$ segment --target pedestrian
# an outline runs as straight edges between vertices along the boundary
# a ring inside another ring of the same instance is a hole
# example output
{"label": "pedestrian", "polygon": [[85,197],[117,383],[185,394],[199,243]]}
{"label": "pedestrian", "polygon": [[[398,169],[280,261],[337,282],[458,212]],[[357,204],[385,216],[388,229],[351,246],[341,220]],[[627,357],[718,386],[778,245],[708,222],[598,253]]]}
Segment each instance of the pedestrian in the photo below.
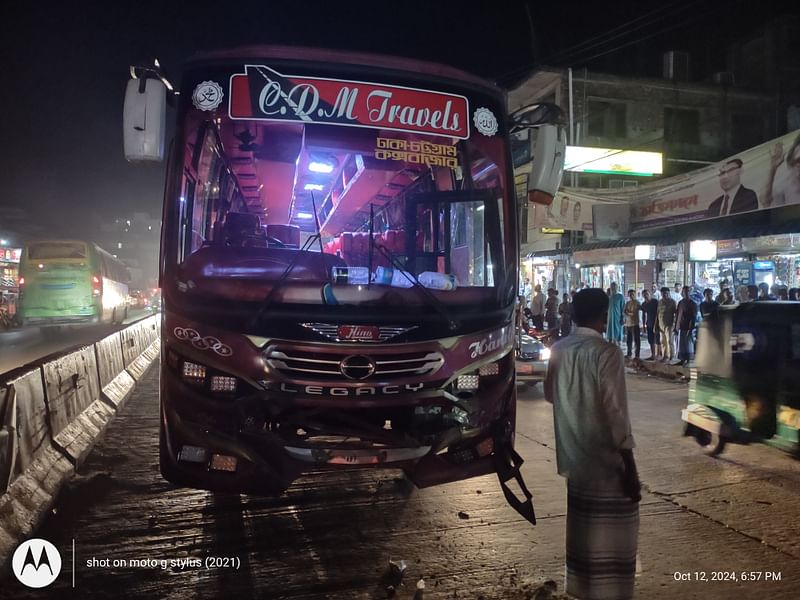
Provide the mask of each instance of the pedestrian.
{"label": "pedestrian", "polygon": [[557,470],[567,481],[566,563],[566,593],[583,599],[610,598],[621,600],[633,598],[639,526],[640,485],[633,454],[634,442],[629,419],[623,356],[620,349],[613,343],[602,338],[609,312],[607,296],[601,288],[578,291],[573,304],[577,326],[574,334],[559,341],[552,347],[545,384],[545,397],[553,406]]}
{"label": "pedestrian", "polygon": [[714,299],[718,304],[722,305],[724,290],[729,288],[729,284],[727,278],[723,278],[720,282],[720,291]]}
{"label": "pedestrian", "polygon": [[545,299],[542,293],[542,289],[540,284],[536,284],[533,295],[530,302],[530,308],[534,327],[539,331],[543,331],[544,327],[544,309]]}
{"label": "pedestrian", "polygon": [[785,285],[777,286],[776,292],[777,300],[782,301],[788,301],[788,289]]}
{"label": "pedestrian", "polygon": [[765,301],[776,300],[775,296],[770,293],[770,289],[768,283],[763,282],[758,285],[758,292],[757,301]]}
{"label": "pedestrian", "polygon": [[526,305],[529,304],[532,296],[532,287],[529,278],[526,278],[523,285],[520,293],[524,296]]}
{"label": "pedestrian", "polygon": [[635,290],[631,289],[628,292],[628,301],[624,307],[624,321],[627,349],[626,358],[631,358],[632,342],[635,348],[635,358],[640,359],[641,340],[640,317],[639,313],[642,309],[641,305],[636,298]]}
{"label": "pedestrian", "polygon": [[643,290],[643,298],[642,309],[644,325],[647,333],[647,337],[650,348],[650,355],[647,360],[654,360],[661,357],[661,352],[660,335],[658,331],[657,317],[658,311],[658,300],[651,297],[647,290]]}
{"label": "pedestrian", "polygon": [[562,337],[570,334],[572,327],[572,308],[570,300],[570,294],[564,293],[562,297],[562,301],[558,308],[558,311],[560,319],[560,334]]}
{"label": "pedestrian", "polygon": [[671,362],[674,358],[674,351],[675,347],[673,339],[673,331],[677,306],[675,302],[671,297],[669,288],[665,286],[661,290],[661,299],[658,305],[658,325],[661,334],[662,356],[662,360]]}
{"label": "pedestrian", "polygon": [[733,294],[730,288],[724,288],[722,294],[722,300],[719,304],[726,306],[736,304],[734,299]]}
{"label": "pedestrian", "polygon": [[656,300],[656,301],[660,300],[660,293],[656,282],[651,283],[651,289],[650,294],[651,298]]}
{"label": "pedestrian", "polygon": [[789,289],[788,296],[789,301],[800,301],[800,288],[799,288],[794,287]]}
{"label": "pedestrian", "polygon": [[609,313],[608,320],[607,339],[617,344],[621,344],[623,334],[624,316],[624,309],[625,301],[623,295],[617,291],[617,282],[612,282],[609,291]]}
{"label": "pedestrian", "polygon": [[713,294],[713,290],[707,287],[703,292],[704,300],[700,304],[700,313],[702,318],[705,319],[715,313],[720,303],[712,298]]}
{"label": "pedestrian", "polygon": [[679,338],[678,347],[678,360],[677,364],[683,365],[687,365],[690,359],[691,355],[690,345],[692,333],[695,328],[698,309],[697,304],[690,298],[690,289],[687,285],[682,288],[682,294],[683,298],[677,307],[677,312],[675,322],[675,329],[677,330]]}
{"label": "pedestrian", "polygon": [[549,331],[558,330],[559,326],[558,319],[558,309],[559,305],[558,298],[558,291],[550,287],[547,291],[547,299],[545,303],[545,320],[547,324],[547,330]]}

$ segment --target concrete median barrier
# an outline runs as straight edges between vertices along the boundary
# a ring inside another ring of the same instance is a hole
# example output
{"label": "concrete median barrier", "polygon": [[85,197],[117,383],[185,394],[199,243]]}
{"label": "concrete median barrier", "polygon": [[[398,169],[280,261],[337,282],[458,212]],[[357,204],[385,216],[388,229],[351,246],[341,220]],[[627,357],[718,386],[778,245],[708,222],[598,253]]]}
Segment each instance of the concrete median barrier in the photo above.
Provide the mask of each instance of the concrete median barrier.
{"label": "concrete median barrier", "polygon": [[5,560],[13,550],[19,540],[30,535],[53,504],[61,486],[74,472],[73,464],[53,446],[48,417],[41,368],[35,368],[10,379],[0,386],[0,403],[3,419],[1,440],[4,446],[0,456],[0,538],[0,559]]}
{"label": "concrete median barrier", "polygon": [[115,412],[113,408],[100,399],[100,385],[94,346],[89,346],[46,363],[42,366],[48,411],[48,418],[54,441],[71,459],[76,465],[80,465],[88,454],[94,442],[100,435]]}
{"label": "concrete median barrier", "polygon": [[159,325],[158,316],[154,315],[131,326],[122,331],[122,342],[123,356],[126,369],[135,380],[139,380],[145,373],[149,367],[158,357],[160,350]]}
{"label": "concrete median barrier", "polygon": [[133,378],[125,369],[122,348],[122,335],[120,331],[101,340],[95,344],[95,349],[102,397],[118,409],[130,395],[134,388],[135,382]]}

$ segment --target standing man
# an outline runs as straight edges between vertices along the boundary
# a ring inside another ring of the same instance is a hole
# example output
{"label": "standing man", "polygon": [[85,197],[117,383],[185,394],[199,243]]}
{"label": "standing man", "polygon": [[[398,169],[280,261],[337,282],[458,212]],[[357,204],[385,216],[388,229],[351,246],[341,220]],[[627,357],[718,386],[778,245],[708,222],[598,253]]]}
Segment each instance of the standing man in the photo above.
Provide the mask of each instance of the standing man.
{"label": "standing man", "polygon": [[577,327],[574,333],[553,345],[545,383],[545,397],[553,406],[558,473],[567,479],[568,500],[566,534],[566,593],[581,598],[611,598],[622,600],[633,598],[639,523],[640,484],[633,455],[634,441],[629,420],[623,358],[620,348],[602,338],[609,312],[607,296],[603,290],[594,288],[577,292],[573,304]]}
{"label": "standing man", "polygon": [[623,295],[617,291],[617,282],[611,282],[609,297],[609,308],[607,338],[614,343],[620,344],[622,340],[624,317],[623,313],[625,302]]}
{"label": "standing man", "polygon": [[558,296],[558,291],[552,288],[547,289],[547,299],[545,303],[545,320],[547,324],[547,330],[549,331],[558,330],[559,326],[558,319],[558,309],[559,305]]}
{"label": "standing man", "polygon": [[545,300],[541,290],[541,285],[537,284],[534,289],[534,293],[530,301],[530,308],[534,327],[539,331],[543,331],[544,327],[544,310]]}
{"label": "standing man", "polygon": [[641,339],[641,334],[639,314],[642,309],[641,305],[636,298],[635,290],[631,288],[628,292],[628,301],[624,307],[624,320],[627,348],[626,358],[631,358],[632,342],[634,340],[635,350],[635,358],[640,359]]}
{"label": "standing man", "polygon": [[656,282],[651,283],[651,290],[650,294],[651,298],[656,300],[656,301],[660,300],[660,293]]}
{"label": "standing man", "polygon": [[658,330],[658,299],[652,298],[650,294],[647,290],[643,290],[643,297],[644,301],[642,305],[643,319],[650,348],[650,355],[647,360],[654,360],[661,357],[661,351],[660,334]]}
{"label": "standing man", "polygon": [[[703,291],[704,299],[700,306],[700,313],[702,318],[705,319],[712,315],[717,309],[720,303],[713,298],[713,289],[707,288]],[[720,296],[724,296],[724,288],[720,295]]]}
{"label": "standing man", "polygon": [[562,337],[570,334],[572,327],[572,308],[570,300],[570,295],[567,293],[563,293],[562,301],[558,308],[558,311],[560,319],[560,334]]}
{"label": "standing man", "polygon": [[665,286],[661,290],[661,299],[658,305],[658,326],[661,333],[662,359],[666,361],[672,361],[674,358],[674,348],[673,333],[677,306],[675,302],[671,297],[669,288]]}
{"label": "standing man", "polygon": [[525,299],[525,304],[526,306],[530,303],[532,294],[532,287],[529,278],[526,278],[523,285],[521,290],[521,294]]}
{"label": "standing man", "polygon": [[687,285],[682,288],[682,294],[683,298],[677,307],[676,326],[679,338],[678,349],[678,364],[683,365],[688,364],[691,355],[690,344],[692,333],[695,327],[698,309],[697,305],[690,297],[690,289]]}

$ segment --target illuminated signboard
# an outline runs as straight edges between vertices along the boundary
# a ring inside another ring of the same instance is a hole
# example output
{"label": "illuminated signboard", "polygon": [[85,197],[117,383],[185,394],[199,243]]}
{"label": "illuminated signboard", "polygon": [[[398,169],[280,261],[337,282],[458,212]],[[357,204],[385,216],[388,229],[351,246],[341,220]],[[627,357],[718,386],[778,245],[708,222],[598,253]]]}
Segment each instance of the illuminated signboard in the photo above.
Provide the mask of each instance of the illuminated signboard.
{"label": "illuminated signboard", "polygon": [[[265,65],[244,65],[245,72],[232,75],[230,85],[229,114],[232,119],[287,121],[385,129],[397,131],[415,132],[467,140],[470,136],[469,102],[465,96],[450,93],[370,82],[306,76],[279,72]],[[473,116],[477,130],[488,136],[497,132],[497,119],[488,109],[478,108]]]}
{"label": "illuminated signboard", "polygon": [[563,234],[565,233],[565,229],[561,228],[548,228],[544,227],[542,228],[541,229],[541,233],[546,234]]}
{"label": "illuminated signboard", "polygon": [[717,258],[717,248],[716,241],[705,240],[690,241],[689,260],[692,261],[706,261],[704,262],[715,261]]}
{"label": "illuminated signboard", "polygon": [[655,260],[656,247],[651,245],[636,245],[634,249],[635,259],[638,260]]}
{"label": "illuminated signboard", "polygon": [[623,174],[637,176],[646,176],[659,175],[663,173],[662,160],[662,154],[658,152],[652,152],[572,146],[567,146],[566,150],[564,171],[615,174]]}

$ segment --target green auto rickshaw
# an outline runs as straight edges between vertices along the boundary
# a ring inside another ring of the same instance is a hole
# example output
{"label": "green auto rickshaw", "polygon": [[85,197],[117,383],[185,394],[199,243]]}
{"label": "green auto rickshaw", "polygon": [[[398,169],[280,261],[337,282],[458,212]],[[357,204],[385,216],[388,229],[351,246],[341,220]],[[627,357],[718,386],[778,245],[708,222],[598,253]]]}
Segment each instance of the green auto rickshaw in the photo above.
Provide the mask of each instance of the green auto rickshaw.
{"label": "green auto rickshaw", "polygon": [[723,306],[703,321],[698,334],[696,368],[692,370],[689,392],[689,404],[682,412],[682,419],[686,422],[685,435],[694,437],[705,453],[714,456],[720,454],[728,443],[744,443],[763,442],[797,455],[800,447],[800,302],[748,302],[730,307]]}

